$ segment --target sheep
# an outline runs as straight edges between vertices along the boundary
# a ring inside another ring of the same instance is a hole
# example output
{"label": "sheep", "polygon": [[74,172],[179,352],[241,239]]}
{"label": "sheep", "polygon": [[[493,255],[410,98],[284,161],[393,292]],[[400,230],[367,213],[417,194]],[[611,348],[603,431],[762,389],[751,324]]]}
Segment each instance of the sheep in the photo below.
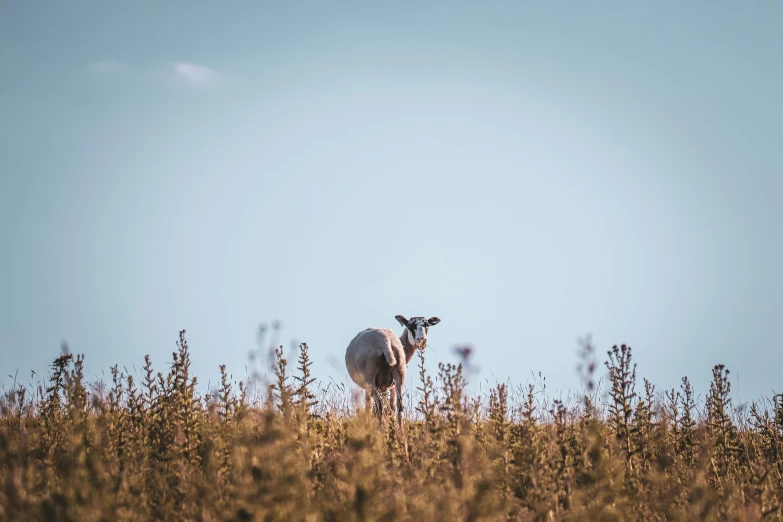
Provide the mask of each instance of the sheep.
{"label": "sheep", "polygon": [[413,317],[409,320],[402,315],[398,315],[394,318],[405,328],[401,336],[397,337],[393,330],[382,328],[368,328],[358,333],[347,346],[345,357],[346,366],[351,379],[365,391],[366,405],[369,409],[372,400],[377,418],[382,423],[382,408],[381,395],[395,384],[396,390],[391,393],[391,411],[397,410],[398,426],[402,421],[402,389],[405,379],[407,366],[418,347],[421,352],[426,348],[428,328],[441,322],[438,317]]}

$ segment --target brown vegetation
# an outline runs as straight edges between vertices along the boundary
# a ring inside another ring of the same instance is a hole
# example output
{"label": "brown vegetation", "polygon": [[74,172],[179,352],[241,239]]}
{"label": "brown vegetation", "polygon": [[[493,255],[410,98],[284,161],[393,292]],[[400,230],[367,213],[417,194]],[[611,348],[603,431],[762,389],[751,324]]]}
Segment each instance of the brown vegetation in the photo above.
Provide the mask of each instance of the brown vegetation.
{"label": "brown vegetation", "polygon": [[301,344],[297,369],[290,375],[281,349],[276,352],[276,380],[262,396],[250,398],[246,387],[232,385],[223,366],[220,390],[199,396],[183,331],[168,373],[156,373],[148,356],[140,384],[113,368],[113,383],[107,388],[84,383],[82,358],[66,354],[55,360],[49,382],[33,393],[21,386],[7,391],[0,405],[0,520],[122,521],[127,520],[256,520],[260,521],[491,520],[780,520],[783,495],[783,396],[775,396],[768,407],[753,405],[746,416],[731,408],[729,370],[717,365],[703,411],[698,413],[690,383],[658,395],[646,379],[638,389],[630,346],[615,346],[608,352],[609,394],[605,403],[596,395],[592,377],[596,369],[591,346],[585,345],[585,394],[571,404],[545,399],[533,384],[520,392],[500,383],[484,399],[467,395],[463,365],[441,364],[433,381],[420,359],[418,388],[401,430],[390,417],[382,428],[365,411],[353,412],[344,392],[319,392],[311,373],[307,346]]}

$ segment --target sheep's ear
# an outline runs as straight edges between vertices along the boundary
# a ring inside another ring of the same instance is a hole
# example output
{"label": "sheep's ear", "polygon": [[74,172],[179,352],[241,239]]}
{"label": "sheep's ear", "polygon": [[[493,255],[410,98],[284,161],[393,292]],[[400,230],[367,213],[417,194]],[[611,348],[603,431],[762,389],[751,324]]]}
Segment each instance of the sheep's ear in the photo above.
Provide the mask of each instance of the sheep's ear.
{"label": "sheep's ear", "polygon": [[440,318],[436,317],[432,317],[427,320],[428,325],[431,326],[438,324],[441,321]]}
{"label": "sheep's ear", "polygon": [[405,316],[401,315],[396,315],[395,318],[403,327],[406,327],[408,324],[408,320]]}

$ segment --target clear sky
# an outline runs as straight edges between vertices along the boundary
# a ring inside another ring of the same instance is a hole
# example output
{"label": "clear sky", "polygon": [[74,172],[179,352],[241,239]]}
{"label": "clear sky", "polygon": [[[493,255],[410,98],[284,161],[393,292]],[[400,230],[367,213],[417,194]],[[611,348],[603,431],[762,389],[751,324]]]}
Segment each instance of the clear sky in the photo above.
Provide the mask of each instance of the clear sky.
{"label": "clear sky", "polygon": [[724,363],[732,370],[734,396],[746,400],[781,391],[783,288],[783,4],[777,1],[739,2],[486,2],[54,2],[10,0],[0,3],[0,371],[7,384],[12,373],[44,372],[64,341],[86,357],[88,378],[98,376],[112,364],[141,366],[145,352],[164,370],[180,329],[186,329],[199,380],[216,382],[220,362],[242,377],[260,322],[283,321],[282,342],[308,341],[319,378],[345,381],[344,348],[366,326],[398,327],[394,315],[438,315],[443,321],[430,330],[430,365],[455,359],[452,346],[473,343],[481,379],[524,382],[541,370],[551,390],[577,389],[577,338],[590,333],[602,355],[615,342],[633,346],[640,373],[661,388],[676,385],[687,374],[703,395],[714,363]]}

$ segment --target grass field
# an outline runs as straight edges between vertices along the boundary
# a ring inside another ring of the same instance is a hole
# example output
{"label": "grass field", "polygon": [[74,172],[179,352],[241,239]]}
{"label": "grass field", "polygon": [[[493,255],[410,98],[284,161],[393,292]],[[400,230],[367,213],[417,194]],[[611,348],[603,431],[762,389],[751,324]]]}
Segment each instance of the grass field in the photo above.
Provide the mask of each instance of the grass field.
{"label": "grass field", "polygon": [[[311,373],[307,345],[301,345],[297,361],[285,361],[282,350],[276,351],[276,382],[253,391],[231,382],[223,366],[220,390],[206,396],[199,395],[183,331],[169,370],[158,373],[148,357],[140,382],[112,367],[113,382],[104,387],[84,382],[82,357],[65,354],[54,361],[48,380],[36,390],[17,386],[6,390],[0,406],[0,520],[122,521],[127,520],[385,521],[628,520],[780,520],[783,495],[783,395],[738,413],[731,404],[729,371],[716,365],[705,404],[697,405],[687,378],[679,389],[657,390],[646,380],[638,381],[629,346],[611,347],[602,367],[592,346],[584,344],[581,366],[586,393],[566,403],[548,399],[541,389],[498,384],[485,396],[468,396],[463,365],[440,364],[437,375],[428,375],[418,355],[411,361],[406,388],[413,398],[401,430],[389,414],[382,428],[368,412],[354,408],[348,391],[320,388]],[[603,399],[595,391],[594,380],[598,370],[608,370],[608,394]]]}

